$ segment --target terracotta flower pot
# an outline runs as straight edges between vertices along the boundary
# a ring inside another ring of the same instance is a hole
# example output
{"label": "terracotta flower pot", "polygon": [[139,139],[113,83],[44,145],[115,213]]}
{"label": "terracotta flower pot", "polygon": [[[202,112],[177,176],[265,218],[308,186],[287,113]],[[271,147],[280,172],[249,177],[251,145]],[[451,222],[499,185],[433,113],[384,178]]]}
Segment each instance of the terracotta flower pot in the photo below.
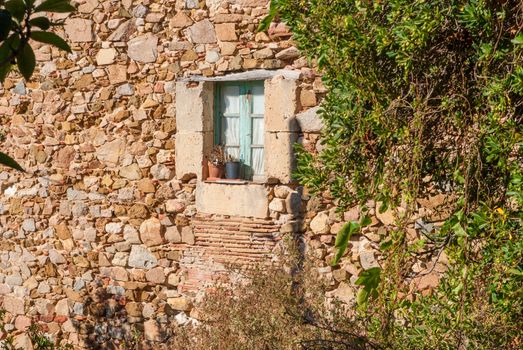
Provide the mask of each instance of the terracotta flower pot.
{"label": "terracotta flower pot", "polygon": [[224,165],[216,165],[210,162],[208,162],[208,167],[209,175],[208,179],[219,179],[223,177],[224,169]]}

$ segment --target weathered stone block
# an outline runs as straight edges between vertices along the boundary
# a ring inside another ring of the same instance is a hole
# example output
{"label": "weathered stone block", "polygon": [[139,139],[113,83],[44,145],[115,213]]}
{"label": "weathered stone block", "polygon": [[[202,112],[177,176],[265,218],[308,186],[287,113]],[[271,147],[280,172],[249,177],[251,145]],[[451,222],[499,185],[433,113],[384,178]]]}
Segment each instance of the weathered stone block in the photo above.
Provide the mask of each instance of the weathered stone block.
{"label": "weathered stone block", "polygon": [[207,19],[205,19],[194,24],[187,29],[187,33],[190,39],[193,43],[200,44],[207,44],[216,42],[216,35],[214,27],[212,23]]}
{"label": "weathered stone block", "polygon": [[66,33],[70,41],[75,42],[91,42],[95,40],[94,35],[92,27],[93,23],[91,20],[78,18],[70,18],[66,20],[64,27]]}
{"label": "weathered stone block", "polygon": [[250,184],[236,185],[198,182],[196,190],[196,205],[199,212],[204,213],[261,218],[266,218],[268,214],[268,191],[265,186],[257,184]]}
{"label": "weathered stone block", "polygon": [[158,53],[157,44],[158,46],[158,38],[151,34],[144,35],[134,38],[128,42],[128,54],[130,58],[138,62],[151,63],[156,61]]}
{"label": "weathered stone block", "polygon": [[277,180],[284,184],[291,182],[292,178],[291,176],[295,166],[295,155],[293,149],[293,145],[297,139],[297,133],[281,132],[265,132],[265,177],[270,182]]}
{"label": "weathered stone block", "polygon": [[282,76],[277,76],[273,78],[265,81],[265,125],[266,131],[275,132],[293,132],[298,130],[298,126],[295,118],[295,114],[297,107],[297,93],[296,80],[286,79]]}
{"label": "weathered stone block", "polygon": [[300,113],[296,115],[296,119],[300,129],[302,132],[315,133],[319,133],[322,129],[324,125],[323,122],[318,114],[319,107],[315,107],[307,110],[307,111]]}
{"label": "weathered stone block", "polygon": [[178,132],[200,132],[213,130],[213,117],[214,95],[214,86],[212,82],[200,82],[197,86],[190,85],[194,83],[178,82],[176,85],[176,124]]}
{"label": "weathered stone block", "polygon": [[235,41],[238,39],[236,33],[236,27],[235,23],[225,23],[221,24],[216,24],[216,33],[218,40],[223,41]]}
{"label": "weathered stone block", "polygon": [[152,218],[147,220],[146,220],[141,224],[140,229],[140,236],[141,240],[145,245],[150,246],[161,245],[164,241],[163,237],[162,226],[160,222],[157,218]]}
{"label": "weathered stone block", "polygon": [[144,269],[149,269],[158,265],[158,260],[147,248],[140,245],[132,245],[131,250],[128,261],[128,265],[132,267]]}
{"label": "weathered stone block", "polygon": [[213,135],[211,131],[202,133],[198,132],[186,133],[180,132],[175,135],[176,169],[176,177],[179,179],[185,179],[189,177],[194,176],[201,180],[203,177],[204,166],[206,166],[205,161],[204,154],[209,153],[213,143]]}

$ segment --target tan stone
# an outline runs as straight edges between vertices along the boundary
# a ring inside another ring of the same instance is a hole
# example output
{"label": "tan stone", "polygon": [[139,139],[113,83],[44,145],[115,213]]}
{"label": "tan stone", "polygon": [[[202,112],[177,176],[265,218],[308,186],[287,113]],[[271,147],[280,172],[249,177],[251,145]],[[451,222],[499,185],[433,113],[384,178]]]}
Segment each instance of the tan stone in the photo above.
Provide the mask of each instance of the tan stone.
{"label": "tan stone", "polygon": [[164,273],[163,268],[159,267],[158,267],[151,269],[146,272],[146,278],[149,282],[157,284],[161,284],[165,282],[166,277]]}
{"label": "tan stone", "polygon": [[140,226],[140,238],[143,244],[147,246],[153,246],[162,244],[164,241],[163,237],[162,226],[160,222],[157,218],[152,218],[144,221]]}
{"label": "tan stone", "polygon": [[291,79],[286,79],[280,75],[265,81],[265,131],[276,132],[282,131],[289,132],[298,130],[298,126],[295,118],[295,114],[297,107],[297,90],[296,81]]}
{"label": "tan stone", "polygon": [[256,59],[264,59],[271,58],[274,56],[273,51],[269,48],[264,48],[254,52],[253,57]]}
{"label": "tan stone", "polygon": [[64,240],[68,239],[72,237],[71,233],[68,227],[66,222],[61,222],[61,223],[53,227],[58,238],[62,240]]}
{"label": "tan stone", "polygon": [[216,14],[214,18],[214,23],[225,23],[240,22],[244,19],[244,15],[238,14]]}
{"label": "tan stone", "polygon": [[284,199],[276,198],[270,202],[269,207],[270,210],[281,213],[285,213],[286,212],[285,201]]}
{"label": "tan stone", "polygon": [[158,38],[150,33],[131,39],[128,43],[128,54],[130,58],[138,62],[149,63],[155,62],[157,58],[158,54]]}
{"label": "tan stone", "polygon": [[271,182],[277,180],[284,184],[290,183],[292,180],[292,173],[295,168],[295,155],[292,146],[297,140],[297,133],[279,132],[271,132],[265,131],[265,152],[264,172],[266,179]]}
{"label": "tan stone", "polygon": [[31,326],[32,322],[31,318],[21,315],[15,318],[15,328],[18,330],[24,331],[29,327]]}
{"label": "tan stone", "polygon": [[115,59],[116,55],[116,50],[113,48],[109,48],[107,49],[100,49],[96,56],[96,60],[98,65],[108,65],[113,63]]}
{"label": "tan stone", "polygon": [[140,317],[142,314],[142,307],[141,303],[134,302],[130,302],[125,305],[125,309],[127,313],[127,315],[134,317]]}
{"label": "tan stone", "polygon": [[96,150],[96,155],[99,160],[109,166],[116,166],[120,158],[124,154],[125,148],[125,141],[119,138],[103,145]]}
{"label": "tan stone", "polygon": [[216,24],[215,29],[218,40],[223,41],[236,41],[238,38],[236,32],[236,27],[235,23],[225,23],[221,24]]}
{"label": "tan stone", "polygon": [[182,242],[190,245],[194,245],[195,243],[195,237],[192,228],[188,226],[184,226],[186,227],[182,227],[181,234],[181,238]]}
{"label": "tan stone", "polygon": [[157,321],[153,319],[147,321],[143,323],[144,329],[144,336],[146,340],[151,341],[159,342],[162,341],[162,336],[161,331],[159,325]]}
{"label": "tan stone", "polygon": [[141,179],[137,184],[137,186],[139,190],[145,193],[154,193],[156,190],[154,183],[151,179]]}
{"label": "tan stone", "polygon": [[213,127],[212,123],[213,117],[214,95],[214,87],[212,83],[208,82],[201,82],[196,85],[184,82],[178,82],[176,85],[176,123],[178,132],[193,132],[212,131]]}
{"label": "tan stone", "polygon": [[204,20],[197,22],[191,26],[187,29],[187,33],[192,42],[198,44],[207,44],[216,42],[216,35],[214,27],[212,23],[208,19],[204,19]]}
{"label": "tan stone", "polygon": [[110,83],[114,85],[114,84],[118,84],[123,83],[127,81],[127,67],[124,65],[110,65],[108,68],[108,75]]}
{"label": "tan stone", "polygon": [[176,172],[176,177],[179,179],[184,179],[196,176],[199,180],[203,179],[204,169],[207,165],[203,154],[208,154],[213,144],[213,133],[209,131],[207,132],[178,132],[175,137],[175,150],[176,160],[175,164]]}
{"label": "tan stone", "polygon": [[91,20],[78,18],[68,18],[65,22],[64,28],[68,38],[72,42],[90,42],[94,41],[94,35],[92,27],[93,23]]}
{"label": "tan stone", "polygon": [[316,234],[324,234],[329,233],[330,229],[329,221],[329,217],[327,213],[323,212],[320,212],[311,220],[310,225],[311,230]]}
{"label": "tan stone", "polygon": [[235,51],[236,53],[237,43],[235,42],[222,42],[218,45],[220,46],[220,51],[223,56],[229,56],[234,55]]}
{"label": "tan stone", "polygon": [[142,178],[142,175],[139,166],[135,163],[134,163],[127,166],[121,168],[119,172],[119,175],[129,180],[138,180]]}
{"label": "tan stone", "polygon": [[56,158],[55,166],[59,168],[69,168],[71,164],[74,159],[76,153],[73,147],[71,146],[66,146],[58,151]]}
{"label": "tan stone", "polygon": [[189,300],[185,297],[172,297],[174,298],[169,298],[168,297],[167,302],[174,310],[183,311],[189,311],[191,308],[191,304]]}
{"label": "tan stone", "polygon": [[376,216],[379,220],[381,222],[385,225],[392,225],[394,224],[396,220],[395,215],[393,210],[389,208],[381,214],[379,208],[380,208],[382,204],[381,202],[377,202],[376,205]]}
{"label": "tan stone", "polygon": [[149,213],[148,210],[146,206],[142,204],[134,204],[128,211],[128,213],[129,217],[134,218],[145,218],[147,217]]}
{"label": "tan stone", "polygon": [[182,241],[181,233],[180,232],[177,226],[171,226],[167,228],[165,234],[165,239],[170,242],[173,243],[181,243]]}
{"label": "tan stone", "polygon": [[4,296],[3,304],[3,308],[9,313],[13,315],[22,315],[25,313],[24,306],[24,301],[23,299],[12,296]]}
{"label": "tan stone", "polygon": [[296,47],[292,46],[288,48],[281,51],[277,54],[276,53],[276,58],[283,60],[291,60],[299,57],[300,56],[300,52],[299,51]]}
{"label": "tan stone", "polygon": [[305,89],[300,91],[300,102],[303,107],[313,107],[317,105],[318,103],[317,101],[315,92],[311,90],[305,90]]}
{"label": "tan stone", "polygon": [[180,11],[176,13],[176,14],[170,21],[169,23],[171,27],[176,28],[184,28],[191,25],[193,22],[184,12]]}
{"label": "tan stone", "polygon": [[248,184],[240,186],[214,183],[205,183],[201,182],[197,184],[196,193],[196,204],[198,212],[204,213],[251,217],[262,218],[266,218],[268,214],[268,192],[265,186],[256,184]]}

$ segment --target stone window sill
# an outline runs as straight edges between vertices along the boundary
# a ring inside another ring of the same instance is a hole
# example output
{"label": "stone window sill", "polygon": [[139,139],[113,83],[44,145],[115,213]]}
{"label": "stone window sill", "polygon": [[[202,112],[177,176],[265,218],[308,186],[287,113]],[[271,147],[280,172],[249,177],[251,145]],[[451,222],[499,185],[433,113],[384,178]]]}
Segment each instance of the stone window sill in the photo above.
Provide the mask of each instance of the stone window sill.
{"label": "stone window sill", "polygon": [[209,178],[204,181],[206,183],[224,184],[227,185],[243,185],[251,183],[254,183],[246,180],[230,179],[209,179]]}

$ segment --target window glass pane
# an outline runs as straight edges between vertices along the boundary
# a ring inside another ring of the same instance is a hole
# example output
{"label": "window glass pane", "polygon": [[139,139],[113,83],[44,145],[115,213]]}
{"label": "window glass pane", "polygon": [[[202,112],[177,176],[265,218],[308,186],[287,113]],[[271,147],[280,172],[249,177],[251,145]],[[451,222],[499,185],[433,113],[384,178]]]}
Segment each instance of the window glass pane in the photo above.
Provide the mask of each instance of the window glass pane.
{"label": "window glass pane", "polygon": [[252,111],[253,114],[259,114],[263,115],[264,113],[264,90],[263,85],[256,85],[252,87],[252,98],[253,102]]}
{"label": "window glass pane", "polygon": [[230,145],[233,146],[238,146],[240,143],[240,119],[233,117],[222,117],[222,134],[221,141],[224,146]]}
{"label": "window glass pane", "polygon": [[264,143],[264,119],[262,118],[252,118],[252,144],[255,145],[263,145]]}
{"label": "window glass pane", "polygon": [[264,169],[264,149],[262,148],[252,148],[252,158],[251,163],[252,161],[252,167],[254,175],[263,175]]}
{"label": "window glass pane", "polygon": [[238,114],[240,109],[239,86],[223,86],[222,92],[223,108],[223,112],[227,114]]}

